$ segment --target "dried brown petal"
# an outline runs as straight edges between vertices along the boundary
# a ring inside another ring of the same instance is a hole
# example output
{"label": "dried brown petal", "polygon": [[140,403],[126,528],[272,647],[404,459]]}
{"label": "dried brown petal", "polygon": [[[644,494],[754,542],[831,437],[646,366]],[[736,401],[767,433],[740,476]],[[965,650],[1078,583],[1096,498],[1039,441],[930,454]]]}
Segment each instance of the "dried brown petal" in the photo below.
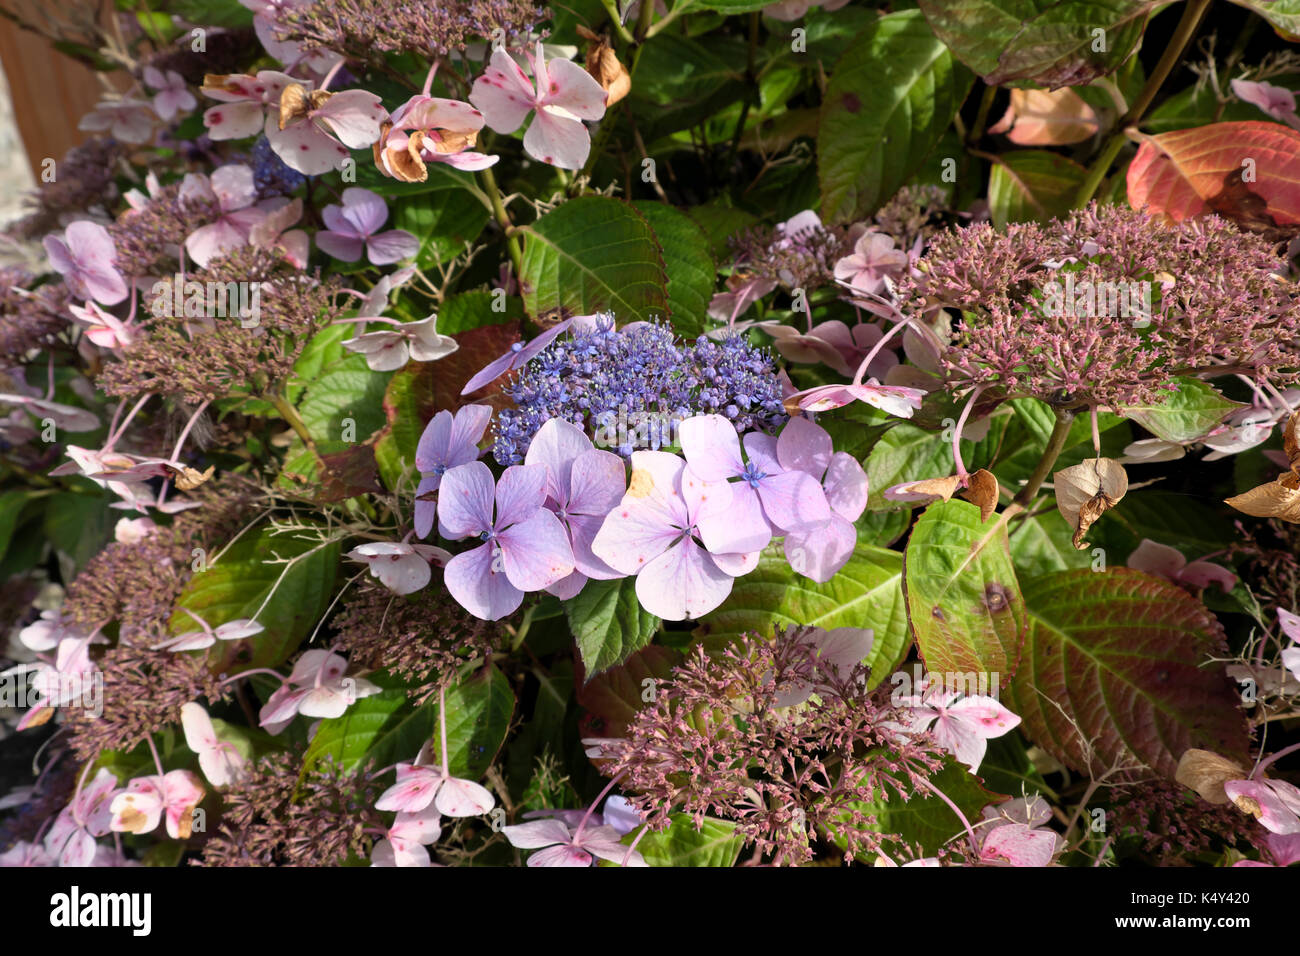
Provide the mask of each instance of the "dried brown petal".
{"label": "dried brown petal", "polygon": [[1248,773],[1234,762],[1211,751],[1190,749],[1181,756],[1175,775],[1176,781],[1193,790],[1210,803],[1221,805],[1230,802],[1223,786],[1227,781],[1245,779]]}
{"label": "dried brown petal", "polygon": [[962,494],[962,498],[980,507],[981,522],[986,521],[996,510],[999,498],[999,485],[996,478],[988,470],[980,469],[969,476],[969,486]]}
{"label": "dried brown petal", "polygon": [[598,37],[590,44],[586,53],[585,66],[587,71],[601,86],[606,92],[606,107],[610,108],[629,94],[631,86],[630,75],[604,37]]}
{"label": "dried brown petal", "polygon": [[189,491],[200,486],[213,476],[215,467],[210,465],[202,474],[193,468],[186,466],[175,476],[175,484],[178,490]]}
{"label": "dried brown petal", "polygon": [[1300,410],[1296,410],[1288,419],[1283,433],[1284,445],[1284,450],[1293,473],[1300,476],[1300,436],[1297,435],[1297,431],[1300,427]]}
{"label": "dried brown petal", "polygon": [[900,500],[908,500],[901,495],[914,496],[926,496],[947,501],[960,489],[960,478],[954,475],[945,477],[924,479],[900,485],[890,490],[896,495],[900,496]]}
{"label": "dried brown petal", "polygon": [[1295,472],[1288,472],[1276,480],[1252,489],[1244,493],[1225,500],[1227,504],[1244,513],[1255,517],[1276,518],[1293,523],[1300,523],[1300,481]]}
{"label": "dried brown petal", "polygon": [[282,130],[291,123],[306,118],[311,110],[318,109],[333,95],[329,92],[320,90],[309,92],[299,84],[291,84],[284,89],[280,97],[278,127]]}

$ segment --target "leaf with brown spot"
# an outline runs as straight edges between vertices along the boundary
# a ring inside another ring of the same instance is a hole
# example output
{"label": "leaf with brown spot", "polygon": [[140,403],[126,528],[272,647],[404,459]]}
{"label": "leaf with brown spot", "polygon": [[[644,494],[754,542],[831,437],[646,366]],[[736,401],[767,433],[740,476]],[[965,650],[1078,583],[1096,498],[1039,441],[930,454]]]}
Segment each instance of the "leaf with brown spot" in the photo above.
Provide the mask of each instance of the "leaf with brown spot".
{"label": "leaf with brown spot", "polygon": [[1054,479],[1057,507],[1061,514],[1074,530],[1073,544],[1079,550],[1085,549],[1084,536],[1093,523],[1123,498],[1128,488],[1128,478],[1123,466],[1109,458],[1089,459],[1055,473]]}
{"label": "leaf with brown spot", "polygon": [[1223,786],[1227,781],[1245,779],[1248,773],[1239,764],[1211,751],[1192,748],[1186,751],[1180,759],[1175,774],[1175,780],[1195,791],[1211,804],[1221,805],[1230,802]]}
{"label": "leaf with brown spot", "polygon": [[903,584],[908,620],[928,669],[936,672],[985,674],[990,681],[994,673],[1005,679],[1016,669],[1025,628],[1025,608],[1010,555],[1006,514],[991,526],[981,522],[979,508],[959,500],[931,504],[912,529],[905,555]]}
{"label": "leaf with brown spot", "polygon": [[969,476],[969,487],[962,493],[962,497],[980,508],[980,519],[983,524],[996,510],[999,498],[999,485],[994,475],[985,469],[980,469]]}
{"label": "leaf with brown spot", "polygon": [[[1300,132],[1274,122],[1245,121],[1214,124],[1150,136],[1137,134],[1142,143],[1127,172],[1127,195],[1133,209],[1144,209],[1152,215],[1177,222],[1214,212],[1235,222],[1244,229],[1277,238],[1300,234]],[[1253,182],[1245,178],[1253,172]]]}
{"label": "leaf with brown spot", "polygon": [[1026,581],[1023,591],[1029,624],[1020,665],[1003,702],[1022,718],[1022,730],[1044,750],[1076,770],[1100,774],[1114,767],[1144,765],[1165,778],[1174,778],[1180,757],[1192,748],[1211,750],[1230,758],[1247,759],[1249,739],[1240,697],[1222,665],[1209,662],[1227,654],[1222,628],[1215,616],[1185,591],[1161,579],[1131,569],[1111,567],[1104,572],[1081,569],[1051,573]]}

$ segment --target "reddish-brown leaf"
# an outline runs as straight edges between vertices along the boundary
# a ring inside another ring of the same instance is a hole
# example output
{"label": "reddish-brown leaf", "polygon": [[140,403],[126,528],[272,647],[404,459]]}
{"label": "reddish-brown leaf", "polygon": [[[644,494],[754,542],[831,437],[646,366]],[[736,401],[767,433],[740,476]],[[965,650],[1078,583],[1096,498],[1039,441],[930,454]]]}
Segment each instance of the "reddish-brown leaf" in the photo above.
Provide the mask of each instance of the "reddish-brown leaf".
{"label": "reddish-brown leaf", "polygon": [[483,326],[455,334],[459,347],[457,351],[436,362],[436,382],[434,392],[434,403],[436,410],[454,410],[466,404],[485,403],[499,409],[510,406],[510,400],[501,393],[501,385],[508,381],[509,373],[471,395],[461,396],[460,391],[470,379],[487,365],[508,351],[513,343],[522,339],[517,324]]}
{"label": "reddish-brown leaf", "polygon": [[1183,590],[1158,578],[1122,567],[1100,572],[1084,569],[1052,573],[1029,581],[1022,589],[1031,624],[1006,704],[1023,719],[1023,730],[1044,749],[1076,770],[1101,773],[1113,767],[1144,767],[1173,780],[1181,757],[1191,748],[1205,749],[1242,762],[1247,757],[1248,739],[1239,697],[1221,664],[1209,664],[1210,657],[1224,657],[1223,631],[1214,615]]}
{"label": "reddish-brown leaf", "polygon": [[1223,123],[1141,137],[1142,144],[1127,173],[1128,198],[1132,207],[1176,223],[1213,212],[1230,219],[1244,229],[1278,239],[1300,233],[1300,132],[1273,122],[1248,121]]}

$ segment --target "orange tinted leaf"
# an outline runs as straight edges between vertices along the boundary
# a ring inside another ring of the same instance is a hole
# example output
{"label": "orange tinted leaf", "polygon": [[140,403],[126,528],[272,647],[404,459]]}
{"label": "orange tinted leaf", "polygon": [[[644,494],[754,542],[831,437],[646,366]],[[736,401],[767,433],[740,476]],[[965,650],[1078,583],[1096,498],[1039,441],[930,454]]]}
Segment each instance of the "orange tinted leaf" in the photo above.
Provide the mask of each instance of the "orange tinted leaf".
{"label": "orange tinted leaf", "polygon": [[1141,136],[1142,144],[1127,173],[1128,200],[1133,208],[1176,222],[1215,212],[1237,223],[1243,229],[1279,238],[1300,232],[1300,133],[1278,123],[1250,121],[1223,123],[1151,136]]}
{"label": "orange tinted leaf", "polygon": [[1099,123],[1096,113],[1082,98],[1068,86],[1054,91],[1017,89],[1011,90],[1009,108],[999,124],[989,129],[990,133],[1006,132],[1012,143],[1027,146],[1074,144],[1087,139],[1097,131]]}

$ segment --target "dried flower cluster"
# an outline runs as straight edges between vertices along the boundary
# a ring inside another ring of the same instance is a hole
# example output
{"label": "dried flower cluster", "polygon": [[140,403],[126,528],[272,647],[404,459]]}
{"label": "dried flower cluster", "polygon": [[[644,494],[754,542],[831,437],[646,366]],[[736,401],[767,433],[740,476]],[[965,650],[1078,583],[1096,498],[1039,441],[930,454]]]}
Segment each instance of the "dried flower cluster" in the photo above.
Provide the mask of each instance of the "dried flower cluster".
{"label": "dried flower cluster", "polygon": [[247,777],[231,786],[224,794],[225,805],[220,830],[203,846],[203,864],[213,866],[339,866],[351,857],[366,858],[372,839],[364,833],[367,826],[377,826],[381,820],[372,807],[382,788],[368,779],[366,767],[346,771],[334,761],[324,760],[303,773],[297,755],[281,752],[262,757]]}
{"label": "dried flower cluster", "polygon": [[[1295,381],[1300,360],[1300,298],[1278,278],[1283,266],[1266,240],[1243,232],[1215,216],[1177,226],[1163,225],[1138,212],[1114,206],[1080,210],[1050,224],[1013,224],[1001,233],[985,223],[936,236],[910,288],[910,308],[917,313],[941,307],[959,310],[951,343],[941,361],[951,387],[996,386],[1010,396],[1029,395],[1060,406],[1124,406],[1157,402],[1176,376],[1242,374],[1274,386]],[[1110,302],[1110,289],[1124,296],[1144,289],[1152,295],[1149,323]],[[1052,282],[1066,292],[1063,307],[1051,308]],[[1069,292],[1071,288],[1088,300],[1083,307]]]}
{"label": "dried flower cluster", "polygon": [[336,632],[335,647],[348,653],[352,665],[367,669],[383,669],[409,682],[408,694],[420,702],[436,691],[438,683],[467,661],[488,655],[501,632],[498,626],[468,614],[443,590],[428,587],[412,595],[400,596],[373,581],[363,581],[341,603],[341,609],[330,622]]}
{"label": "dried flower cluster", "polygon": [[[889,705],[887,694],[865,691],[866,670],[861,664],[845,675],[817,659],[797,628],[787,628],[768,641],[750,634],[712,659],[698,646],[665,686],[658,687],[654,702],[636,714],[607,773],[623,776],[631,800],[652,827],[664,826],[673,810],[691,814],[699,824],[707,813],[736,823],[737,831],[759,852],[780,864],[799,864],[813,858],[811,842],[817,834],[842,844],[846,860],[867,860],[883,850],[896,855],[907,841],[882,829],[870,805],[879,801],[903,801],[918,791],[943,764],[943,752],[926,733],[903,739],[896,733],[897,710]],[[802,683],[818,687],[817,697],[803,707],[780,707],[782,692]]]}
{"label": "dried flower cluster", "polygon": [[259,283],[260,310],[255,327],[232,315],[196,323],[176,315],[166,315],[149,320],[146,335],[121,353],[119,361],[107,365],[97,384],[108,394],[128,398],[148,392],[167,394],[193,405],[234,394],[255,394],[288,380],[296,360],[312,335],[329,321],[333,291],[339,286],[337,278],[324,279],[290,271],[279,256],[246,246],[214,261],[209,268],[193,274],[194,281],[229,287],[229,283]]}
{"label": "dried flower cluster", "polygon": [[550,17],[549,11],[526,0],[453,0],[432,4],[415,0],[324,0],[302,7],[286,9],[278,17],[276,35],[282,39],[300,44],[306,51],[332,51],[363,60],[377,59],[383,53],[409,52],[431,57],[463,50],[469,42],[497,37],[512,44],[527,38],[542,21]]}

